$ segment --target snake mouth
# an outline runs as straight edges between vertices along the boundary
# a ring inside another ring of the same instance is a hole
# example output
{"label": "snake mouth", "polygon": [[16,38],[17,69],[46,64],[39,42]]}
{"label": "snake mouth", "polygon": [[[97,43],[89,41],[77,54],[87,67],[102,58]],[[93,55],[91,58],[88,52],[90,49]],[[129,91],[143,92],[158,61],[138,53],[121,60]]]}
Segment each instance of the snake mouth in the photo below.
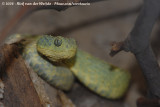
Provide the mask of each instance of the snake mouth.
{"label": "snake mouth", "polygon": [[50,60],[56,62],[68,59],[70,59],[75,56],[77,49],[70,49],[66,51],[59,51],[59,52],[49,49],[42,48],[38,47],[37,50],[38,52],[46,57]]}

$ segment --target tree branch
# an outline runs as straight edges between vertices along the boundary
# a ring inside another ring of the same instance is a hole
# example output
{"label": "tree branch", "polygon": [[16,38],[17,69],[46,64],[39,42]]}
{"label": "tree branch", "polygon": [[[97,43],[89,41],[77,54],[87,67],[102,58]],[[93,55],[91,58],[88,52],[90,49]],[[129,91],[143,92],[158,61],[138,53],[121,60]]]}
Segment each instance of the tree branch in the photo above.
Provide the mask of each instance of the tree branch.
{"label": "tree branch", "polygon": [[113,45],[118,47],[115,52],[113,46],[110,54],[113,55],[114,55],[120,51],[122,50],[127,51],[131,51],[135,56],[142,69],[142,70],[147,82],[149,91],[150,93],[150,97],[159,98],[160,98],[160,88],[159,90],[160,84],[160,69],[157,62],[150,45],[150,37],[153,26],[157,19],[160,13],[160,8],[159,3],[160,5],[160,0],[144,0],[144,5],[140,14],[137,19],[134,27],[129,35],[125,41],[124,40],[121,46],[118,44],[120,43],[113,43],[115,44]]}
{"label": "tree branch", "polygon": [[49,85],[36,74],[30,67],[26,66],[25,62],[21,56],[19,52],[19,49],[17,45],[15,44],[5,44],[1,46],[0,47],[0,75],[2,79],[2,81],[0,80],[0,92],[1,96],[0,101],[0,107],[12,107],[10,106],[17,107],[64,107],[68,106],[69,107],[75,107],[75,106],[65,94],[61,91]]}

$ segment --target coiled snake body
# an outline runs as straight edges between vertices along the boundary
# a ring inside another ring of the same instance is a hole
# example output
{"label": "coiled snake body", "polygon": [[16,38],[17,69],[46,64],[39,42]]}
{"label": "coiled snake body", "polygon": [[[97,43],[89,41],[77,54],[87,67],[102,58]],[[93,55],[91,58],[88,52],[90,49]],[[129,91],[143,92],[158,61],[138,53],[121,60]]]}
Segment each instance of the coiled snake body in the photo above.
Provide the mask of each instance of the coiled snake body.
{"label": "coiled snake body", "polygon": [[[128,72],[109,64],[108,63],[97,58],[77,48],[77,46],[75,40],[70,38],[66,38],[59,36],[55,37],[51,36],[44,35],[46,36],[39,36],[35,38],[30,42],[26,44],[25,45],[22,56],[36,73],[50,84],[60,89],[64,90],[68,90],[70,89],[72,85],[74,80],[74,76],[78,78],[80,82],[81,82],[87,87],[94,92],[100,95],[101,96],[111,99],[116,99],[122,97],[126,91],[129,84],[130,79],[130,75]],[[14,35],[14,37],[21,37],[21,35],[16,34],[18,35]]]}

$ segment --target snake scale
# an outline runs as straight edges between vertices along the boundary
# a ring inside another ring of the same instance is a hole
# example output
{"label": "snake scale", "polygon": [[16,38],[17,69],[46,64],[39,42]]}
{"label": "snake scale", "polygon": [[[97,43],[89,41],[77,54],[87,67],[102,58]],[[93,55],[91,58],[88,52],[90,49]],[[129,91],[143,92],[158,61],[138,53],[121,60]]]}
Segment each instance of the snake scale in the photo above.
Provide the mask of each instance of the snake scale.
{"label": "snake scale", "polygon": [[[60,89],[65,90],[69,90],[72,86],[75,77],[79,79],[78,80],[92,91],[103,97],[110,99],[117,99],[123,96],[127,89],[130,81],[130,73],[126,71],[112,65],[104,61],[93,56],[88,53],[81,50],[77,48],[76,42],[74,39],[70,38],[66,38],[61,36],[56,36],[56,37],[45,35],[40,36],[30,37],[32,39],[24,45],[23,50],[22,56],[34,71],[42,78],[50,84]],[[18,34],[16,34],[11,36],[9,40],[11,41],[11,38],[24,38],[26,37]]]}

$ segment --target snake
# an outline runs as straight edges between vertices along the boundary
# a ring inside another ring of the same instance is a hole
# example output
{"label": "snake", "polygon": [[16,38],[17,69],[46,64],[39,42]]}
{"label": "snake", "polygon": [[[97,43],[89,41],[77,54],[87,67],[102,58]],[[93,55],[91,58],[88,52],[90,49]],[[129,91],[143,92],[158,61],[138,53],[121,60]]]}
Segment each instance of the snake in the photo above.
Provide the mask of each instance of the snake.
{"label": "snake", "polygon": [[15,40],[13,39],[22,38],[29,38],[28,41],[30,42],[23,43],[23,48],[22,55],[25,60],[32,69],[43,79],[51,85],[59,89],[66,91],[70,90],[72,88],[75,78],[76,78],[86,87],[93,92],[97,94],[102,97],[109,99],[118,99],[122,97],[126,92],[128,88],[130,81],[130,73],[127,71],[117,67],[82,50],[78,48],[76,41],[72,38],[63,37],[61,36],[39,35],[32,37],[34,36],[26,36],[18,34],[13,35],[7,40],[12,42]]}

